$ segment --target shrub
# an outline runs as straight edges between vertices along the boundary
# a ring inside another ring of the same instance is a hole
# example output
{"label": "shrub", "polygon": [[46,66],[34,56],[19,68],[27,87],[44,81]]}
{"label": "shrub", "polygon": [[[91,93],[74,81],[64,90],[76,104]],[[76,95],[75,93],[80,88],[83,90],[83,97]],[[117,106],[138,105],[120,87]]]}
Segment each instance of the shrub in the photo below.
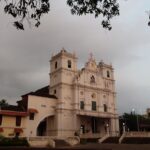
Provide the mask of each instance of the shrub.
{"label": "shrub", "polygon": [[6,138],[2,137],[4,138],[0,138],[0,146],[29,146],[28,142],[27,142],[26,138]]}

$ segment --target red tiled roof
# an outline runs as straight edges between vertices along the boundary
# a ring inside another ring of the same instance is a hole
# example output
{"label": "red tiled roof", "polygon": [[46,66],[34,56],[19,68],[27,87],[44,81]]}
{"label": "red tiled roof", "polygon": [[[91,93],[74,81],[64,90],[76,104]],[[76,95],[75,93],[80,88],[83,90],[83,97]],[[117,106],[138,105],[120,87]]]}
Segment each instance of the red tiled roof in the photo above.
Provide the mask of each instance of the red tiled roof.
{"label": "red tiled roof", "polygon": [[19,132],[23,132],[23,129],[21,128],[14,128],[14,132],[16,133],[17,132],[21,133]]}
{"label": "red tiled roof", "polygon": [[26,112],[13,111],[5,110],[0,110],[0,114],[2,115],[13,116],[23,116],[23,117],[28,115],[28,113]]}
{"label": "red tiled roof", "polygon": [[42,88],[37,90],[34,92],[32,92],[22,95],[22,97],[25,96],[30,95],[37,96],[46,97],[56,99],[58,98],[54,95],[50,95],[49,92],[49,86],[46,86]]}

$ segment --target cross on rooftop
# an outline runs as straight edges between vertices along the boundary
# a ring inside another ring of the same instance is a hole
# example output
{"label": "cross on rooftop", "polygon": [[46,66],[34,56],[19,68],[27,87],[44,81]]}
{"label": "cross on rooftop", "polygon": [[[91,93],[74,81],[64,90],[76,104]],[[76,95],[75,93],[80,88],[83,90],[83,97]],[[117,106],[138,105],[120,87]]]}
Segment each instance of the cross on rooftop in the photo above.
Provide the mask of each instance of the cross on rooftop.
{"label": "cross on rooftop", "polygon": [[89,55],[89,60],[93,60],[93,54],[92,51]]}

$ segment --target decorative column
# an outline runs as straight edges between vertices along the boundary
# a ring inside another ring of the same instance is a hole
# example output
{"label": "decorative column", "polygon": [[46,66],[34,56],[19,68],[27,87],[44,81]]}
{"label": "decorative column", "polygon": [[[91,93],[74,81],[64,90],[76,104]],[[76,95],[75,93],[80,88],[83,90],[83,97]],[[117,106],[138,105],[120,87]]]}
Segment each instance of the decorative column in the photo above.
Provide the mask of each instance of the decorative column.
{"label": "decorative column", "polygon": [[107,122],[106,127],[106,131],[109,136],[109,124]]}

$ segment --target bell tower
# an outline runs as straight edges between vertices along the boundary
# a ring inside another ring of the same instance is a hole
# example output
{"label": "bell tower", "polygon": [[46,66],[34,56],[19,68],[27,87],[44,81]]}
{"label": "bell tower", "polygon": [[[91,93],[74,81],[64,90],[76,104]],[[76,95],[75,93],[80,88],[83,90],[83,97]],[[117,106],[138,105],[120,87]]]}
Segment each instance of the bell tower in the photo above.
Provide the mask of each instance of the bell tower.
{"label": "bell tower", "polygon": [[77,72],[77,59],[75,55],[66,51],[65,49],[62,49],[59,53],[54,56],[51,57],[50,64],[50,88],[49,93],[56,96],[58,98],[56,110],[57,132],[57,136],[66,136],[66,134],[69,136],[73,135],[73,134],[75,130],[74,124],[75,120],[75,115],[72,110],[73,110],[73,103],[74,97],[73,93],[74,93],[73,85],[73,81]]}
{"label": "bell tower", "polygon": [[73,97],[72,96],[71,93],[73,92],[69,90],[73,89],[71,88],[73,81],[75,75],[77,70],[77,57],[73,54],[68,52],[63,48],[59,53],[51,57],[50,64],[50,89],[49,93],[56,96],[57,98],[62,100],[68,97],[69,98]]}

